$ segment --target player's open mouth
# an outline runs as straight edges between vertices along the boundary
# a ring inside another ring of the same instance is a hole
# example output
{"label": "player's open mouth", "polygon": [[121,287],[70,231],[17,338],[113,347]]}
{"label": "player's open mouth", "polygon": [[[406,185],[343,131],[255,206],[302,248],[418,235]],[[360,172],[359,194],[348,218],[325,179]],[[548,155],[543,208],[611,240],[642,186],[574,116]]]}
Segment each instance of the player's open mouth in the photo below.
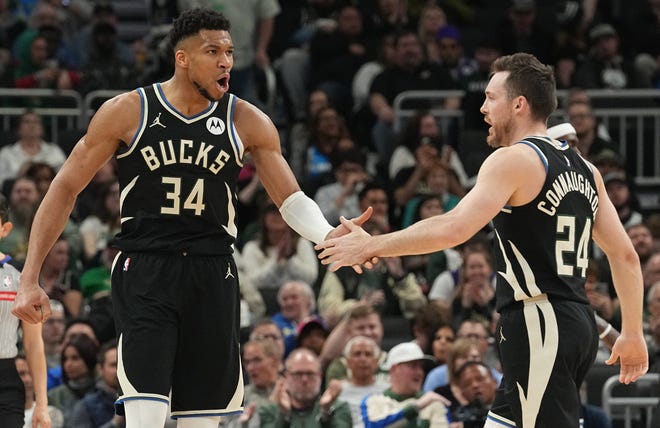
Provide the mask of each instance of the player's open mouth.
{"label": "player's open mouth", "polygon": [[218,85],[224,90],[226,91],[228,88],[229,76],[225,76],[217,80]]}

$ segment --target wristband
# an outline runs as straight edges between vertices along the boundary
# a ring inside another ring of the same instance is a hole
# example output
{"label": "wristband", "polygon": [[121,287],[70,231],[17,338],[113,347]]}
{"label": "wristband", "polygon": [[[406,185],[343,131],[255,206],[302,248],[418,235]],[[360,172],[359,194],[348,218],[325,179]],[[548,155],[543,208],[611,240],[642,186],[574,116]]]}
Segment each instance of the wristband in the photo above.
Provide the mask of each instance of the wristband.
{"label": "wristband", "polygon": [[610,333],[612,329],[612,326],[609,322],[608,324],[604,330],[599,336],[599,339],[603,339]]}

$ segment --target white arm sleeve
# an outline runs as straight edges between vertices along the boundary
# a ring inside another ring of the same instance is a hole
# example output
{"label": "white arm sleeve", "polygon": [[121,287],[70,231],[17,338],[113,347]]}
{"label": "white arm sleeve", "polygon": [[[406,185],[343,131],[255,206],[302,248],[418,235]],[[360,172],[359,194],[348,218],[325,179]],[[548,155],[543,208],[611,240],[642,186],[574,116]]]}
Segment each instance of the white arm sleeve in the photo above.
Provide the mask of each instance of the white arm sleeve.
{"label": "white arm sleeve", "polygon": [[287,224],[301,236],[315,243],[323,241],[328,233],[334,229],[327,221],[323,215],[318,205],[301,191],[299,191],[290,195],[282,204],[279,210]]}

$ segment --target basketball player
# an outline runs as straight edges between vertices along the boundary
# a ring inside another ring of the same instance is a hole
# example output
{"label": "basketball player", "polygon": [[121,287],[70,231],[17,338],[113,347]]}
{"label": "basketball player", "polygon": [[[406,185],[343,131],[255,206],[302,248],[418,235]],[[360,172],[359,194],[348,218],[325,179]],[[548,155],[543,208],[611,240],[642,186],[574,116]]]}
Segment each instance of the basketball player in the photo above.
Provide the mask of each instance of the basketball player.
{"label": "basketball player", "polygon": [[[51,186],[34,220],[28,254],[13,313],[31,323],[43,321],[50,313],[47,297],[38,286],[38,272],[46,254],[64,226],[79,192],[113,155],[117,158],[121,195],[121,230],[114,243],[120,250],[112,270],[112,297],[119,340],[118,370],[127,428],[163,427],[170,403],[178,427],[217,428],[221,416],[242,411],[243,392],[239,348],[239,286],[231,246],[237,234],[235,223],[236,183],[245,153],[250,153],[266,190],[290,226],[305,238],[317,243],[326,237],[349,232],[343,225],[334,230],[323,217],[317,205],[302,193],[281,152],[277,130],[267,116],[250,104],[228,93],[233,54],[230,24],[223,15],[206,9],[193,9],[180,14],[170,33],[176,70],[170,80],[115,97],[102,105]],[[370,216],[370,210],[356,220],[360,224]]]}
{"label": "basketball player", "polygon": [[360,228],[341,221],[353,231],[345,237],[330,239],[316,246],[324,264],[333,264],[331,269],[360,264],[376,255],[382,257],[427,253],[455,246],[473,235],[493,219],[495,227],[496,266],[499,274],[496,290],[497,308],[501,315],[497,328],[504,376],[485,427],[579,427],[579,404],[578,387],[596,356],[598,336],[595,319],[584,290],[591,238],[604,250],[610,263],[622,313],[622,328],[607,364],[620,363],[620,382],[633,382],[648,370],[648,357],[642,331],[642,281],[639,261],[608,197],[598,170],[563,143],[546,136],[547,118],[556,107],[555,82],[551,68],[542,64],[532,55],[518,53],[495,60],[481,111],[490,127],[487,142],[491,147],[500,147],[484,161],[475,186],[454,209],[446,214],[421,221],[402,231],[371,237]]}
{"label": "basketball player", "polygon": [[[18,289],[20,272],[11,264],[11,256],[0,252],[0,428],[21,428],[25,426],[25,417],[26,393],[24,385],[17,370],[15,360],[18,354],[17,348],[19,319],[11,314],[11,308]],[[48,410],[45,350],[42,337],[42,324],[22,322],[22,342],[25,353],[25,359],[30,367],[33,381],[33,392],[35,396],[30,401],[35,403],[30,426],[48,428],[51,422]],[[9,221],[8,202],[4,195],[0,193],[0,239],[4,239],[11,231],[14,225]]]}

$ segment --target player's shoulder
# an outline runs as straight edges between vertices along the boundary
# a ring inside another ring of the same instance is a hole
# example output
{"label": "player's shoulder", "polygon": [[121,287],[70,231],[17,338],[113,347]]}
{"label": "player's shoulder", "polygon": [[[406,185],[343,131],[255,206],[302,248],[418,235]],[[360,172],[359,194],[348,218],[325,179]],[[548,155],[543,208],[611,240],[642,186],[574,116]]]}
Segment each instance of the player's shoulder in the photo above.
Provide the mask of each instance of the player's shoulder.
{"label": "player's shoulder", "polygon": [[266,143],[277,136],[277,130],[268,115],[252,104],[247,101],[241,99],[237,99],[234,111],[234,124],[242,140],[247,146],[254,145],[261,145]]}
{"label": "player's shoulder", "polygon": [[116,120],[123,117],[129,117],[137,114],[137,118],[141,109],[141,104],[140,97],[137,90],[132,91],[119,94],[105,101],[98,110],[96,116],[105,117]]}

